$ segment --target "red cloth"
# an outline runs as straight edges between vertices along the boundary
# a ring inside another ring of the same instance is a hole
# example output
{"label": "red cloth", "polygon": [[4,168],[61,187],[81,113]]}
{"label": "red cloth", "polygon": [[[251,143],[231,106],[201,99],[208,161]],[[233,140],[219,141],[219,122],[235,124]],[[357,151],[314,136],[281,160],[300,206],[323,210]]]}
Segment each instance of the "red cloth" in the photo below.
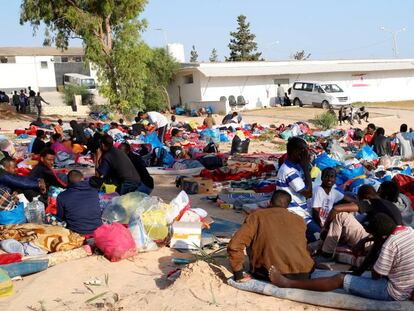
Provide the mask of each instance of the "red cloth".
{"label": "red cloth", "polygon": [[22,254],[18,253],[11,253],[9,254],[0,254],[0,265],[11,264],[9,263],[21,262],[22,260]]}
{"label": "red cloth", "polygon": [[266,165],[260,164],[257,171],[253,172],[245,171],[237,172],[239,173],[224,172],[220,169],[212,170],[212,171],[205,169],[201,171],[200,176],[215,181],[232,181],[230,180],[237,181],[243,179],[260,176],[264,173],[271,172],[275,170],[274,165]]}
{"label": "red cloth", "polygon": [[391,179],[399,185],[400,192],[406,195],[411,200],[413,211],[414,209],[414,177],[402,174],[399,174],[395,176]]}

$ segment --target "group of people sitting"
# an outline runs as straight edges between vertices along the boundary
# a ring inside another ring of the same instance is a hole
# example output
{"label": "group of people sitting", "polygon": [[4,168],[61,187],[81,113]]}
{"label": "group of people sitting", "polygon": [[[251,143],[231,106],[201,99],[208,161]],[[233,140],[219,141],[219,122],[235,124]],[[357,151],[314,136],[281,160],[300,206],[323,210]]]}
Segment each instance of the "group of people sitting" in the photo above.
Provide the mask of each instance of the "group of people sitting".
{"label": "group of people sitting", "polygon": [[[306,142],[300,138],[294,137],[287,142],[287,158],[279,169],[276,180],[276,189],[270,201],[270,207],[251,213],[229,243],[228,248],[229,261],[236,281],[244,282],[254,278],[271,282],[279,287],[305,289],[317,291],[327,291],[342,289],[351,294],[378,300],[408,300],[414,298],[414,246],[413,209],[404,210],[397,204],[402,195],[397,184],[391,181],[382,183],[377,192],[371,185],[361,185],[356,198],[346,194],[335,185],[336,173],[335,168],[325,168],[322,173],[322,184],[314,188],[310,174],[310,157]],[[338,244],[345,244],[352,248],[354,255],[365,255],[365,259],[359,267],[353,267],[345,273],[318,270],[317,268],[326,267],[326,262],[333,261]],[[246,250],[249,257],[249,273],[244,272],[244,254]],[[409,217],[401,215],[409,211]]]}
{"label": "group of people sitting", "polygon": [[[369,113],[369,112],[365,110],[365,107],[363,106],[356,108],[352,106],[344,106],[346,107],[341,107],[338,112],[338,120],[340,125],[342,125],[342,122],[346,122],[347,121],[352,125],[353,125],[355,120],[356,122],[357,120],[358,124],[361,124],[361,119],[368,123]],[[334,112],[331,107],[331,113],[332,111],[335,116],[335,112]]]}
{"label": "group of people sitting", "polygon": [[411,128],[409,132],[407,124],[402,124],[400,127],[400,131],[394,134],[389,136],[390,137],[385,136],[385,132],[384,128],[380,127],[377,128],[374,123],[369,123],[366,129],[366,132],[362,139],[362,143],[367,145],[372,146],[374,152],[380,157],[385,156],[390,156],[399,155],[404,160],[410,160],[414,158],[414,133]]}

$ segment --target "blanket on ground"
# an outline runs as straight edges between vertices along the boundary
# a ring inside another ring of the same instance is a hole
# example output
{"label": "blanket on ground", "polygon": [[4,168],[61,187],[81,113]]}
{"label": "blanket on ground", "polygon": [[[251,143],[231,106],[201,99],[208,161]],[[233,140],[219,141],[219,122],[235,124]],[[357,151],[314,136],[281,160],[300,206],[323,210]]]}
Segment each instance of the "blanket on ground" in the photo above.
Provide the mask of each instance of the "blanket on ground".
{"label": "blanket on ground", "polygon": [[0,226],[0,240],[10,239],[14,239],[20,242],[32,242],[37,246],[48,252],[67,251],[77,248],[83,245],[84,237],[63,227],[57,226],[26,223],[27,224]]}

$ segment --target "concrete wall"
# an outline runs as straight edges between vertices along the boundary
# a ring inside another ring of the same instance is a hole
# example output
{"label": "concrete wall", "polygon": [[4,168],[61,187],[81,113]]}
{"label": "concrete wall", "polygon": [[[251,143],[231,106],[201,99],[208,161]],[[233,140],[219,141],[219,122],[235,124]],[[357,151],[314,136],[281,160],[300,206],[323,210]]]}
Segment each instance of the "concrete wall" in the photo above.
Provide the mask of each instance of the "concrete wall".
{"label": "concrete wall", "polygon": [[[54,67],[51,56],[16,56],[16,63],[12,63],[0,64],[0,89],[9,92],[16,90],[23,89],[31,86],[33,90],[47,91],[56,90]],[[41,62],[43,61],[47,63],[47,68],[41,68]]]}
{"label": "concrete wall", "polygon": [[193,102],[218,102],[221,96],[229,97],[231,95],[236,96],[243,95],[248,104],[244,109],[255,109],[274,105],[275,101],[277,86],[276,82],[279,80],[283,81],[289,80],[288,84],[282,84],[286,91],[296,81],[300,80],[328,82],[336,83],[347,92],[350,97],[352,102],[362,101],[366,102],[379,101],[389,101],[414,100],[414,70],[397,70],[391,71],[360,73],[327,73],[296,75],[245,77],[215,77],[209,78],[205,77],[199,73],[194,74],[194,84],[183,84],[183,75],[179,74],[170,88],[170,94],[172,94],[172,104],[178,104],[178,91],[174,92],[178,85],[181,85],[181,95],[183,104]]}
{"label": "concrete wall", "polygon": [[[178,73],[169,87],[168,90],[170,97],[171,105],[178,105],[180,102],[180,98],[179,94],[181,94],[181,100],[183,105],[190,102],[195,101],[197,102],[202,100],[201,88],[201,84],[203,80],[203,76],[198,72],[194,72],[193,77],[193,84],[186,83],[186,76],[190,73]],[[214,99],[215,102],[219,99]]]}

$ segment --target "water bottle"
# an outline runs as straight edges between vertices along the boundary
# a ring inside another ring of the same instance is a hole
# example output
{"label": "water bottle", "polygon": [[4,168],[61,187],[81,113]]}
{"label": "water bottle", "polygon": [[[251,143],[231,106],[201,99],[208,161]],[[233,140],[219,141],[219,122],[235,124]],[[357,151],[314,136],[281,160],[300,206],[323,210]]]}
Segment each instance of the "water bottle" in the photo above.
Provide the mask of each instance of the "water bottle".
{"label": "water bottle", "polygon": [[44,224],[45,214],[45,208],[44,204],[40,201],[39,202],[39,197],[35,197],[31,203],[30,201],[25,210],[25,215],[28,223]]}

